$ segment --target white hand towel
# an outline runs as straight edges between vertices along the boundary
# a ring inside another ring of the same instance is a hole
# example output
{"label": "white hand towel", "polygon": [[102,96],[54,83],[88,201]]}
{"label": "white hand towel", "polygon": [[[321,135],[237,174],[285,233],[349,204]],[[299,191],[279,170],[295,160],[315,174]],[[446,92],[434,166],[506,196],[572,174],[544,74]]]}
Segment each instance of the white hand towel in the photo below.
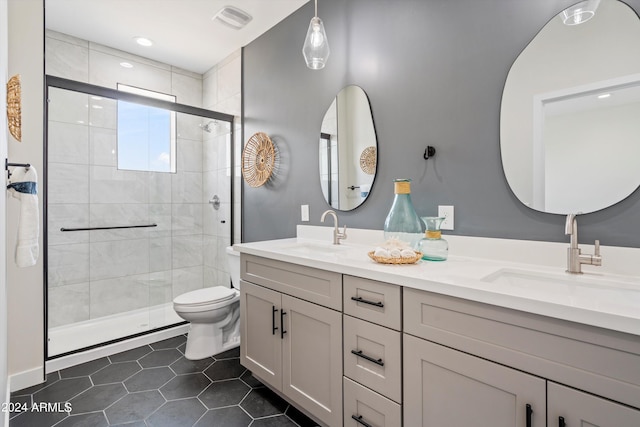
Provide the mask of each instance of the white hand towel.
{"label": "white hand towel", "polygon": [[37,190],[37,173],[34,167],[30,166],[29,168],[17,167],[12,171],[11,182],[7,187],[14,198],[19,199],[21,202],[15,257],[16,266],[20,267],[26,267],[35,265],[39,255],[39,214]]}

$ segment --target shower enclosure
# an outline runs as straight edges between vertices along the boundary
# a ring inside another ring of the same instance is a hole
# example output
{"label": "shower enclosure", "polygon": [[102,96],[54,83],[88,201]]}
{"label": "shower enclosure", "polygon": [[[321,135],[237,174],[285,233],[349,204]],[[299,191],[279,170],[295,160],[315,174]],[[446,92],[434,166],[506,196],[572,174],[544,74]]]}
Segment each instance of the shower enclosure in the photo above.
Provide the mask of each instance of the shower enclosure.
{"label": "shower enclosure", "polygon": [[141,95],[135,89],[115,90],[55,77],[47,76],[46,221],[47,356],[51,358],[174,325],[182,321],[173,311],[172,298],[187,291],[229,282],[224,248],[230,244],[233,227],[233,116],[175,103],[169,98],[154,94]]}

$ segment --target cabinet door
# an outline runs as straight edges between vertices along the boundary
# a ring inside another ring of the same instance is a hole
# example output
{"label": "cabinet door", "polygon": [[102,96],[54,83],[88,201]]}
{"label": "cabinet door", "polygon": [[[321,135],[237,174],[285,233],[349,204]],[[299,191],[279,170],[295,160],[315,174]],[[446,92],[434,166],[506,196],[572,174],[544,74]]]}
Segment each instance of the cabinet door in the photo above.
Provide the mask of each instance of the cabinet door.
{"label": "cabinet door", "polygon": [[285,314],[283,324],[286,332],[283,341],[283,385],[282,392],[294,402],[320,420],[330,426],[342,425],[342,316],[339,312],[282,294],[282,303]]}
{"label": "cabinet door", "polygon": [[588,394],[554,383],[548,382],[548,427],[636,427],[640,426],[640,411]]}
{"label": "cabinet door", "polygon": [[277,292],[247,282],[241,281],[241,297],[240,301],[241,319],[241,364],[250,370],[258,377],[277,389],[281,389],[282,381],[282,342],[280,332],[280,322],[281,294]]}
{"label": "cabinet door", "polygon": [[[408,426],[480,426],[503,427],[544,427],[546,423],[545,380],[424,340],[404,334],[404,424]],[[529,415],[532,423],[526,423]]]}

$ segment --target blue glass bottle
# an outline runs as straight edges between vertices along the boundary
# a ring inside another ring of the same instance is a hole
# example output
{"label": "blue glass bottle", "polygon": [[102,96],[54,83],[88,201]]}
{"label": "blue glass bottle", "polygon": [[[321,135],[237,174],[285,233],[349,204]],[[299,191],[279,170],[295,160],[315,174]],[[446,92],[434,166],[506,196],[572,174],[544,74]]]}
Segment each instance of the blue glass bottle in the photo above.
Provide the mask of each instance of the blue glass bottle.
{"label": "blue glass bottle", "polygon": [[448,255],[448,242],[441,237],[441,225],[445,218],[443,217],[422,217],[427,229],[426,228],[425,236],[418,244],[417,250],[423,253],[422,260],[438,261],[443,261],[447,259]]}
{"label": "blue glass bottle", "polygon": [[384,223],[384,234],[385,240],[395,238],[408,243],[412,249],[416,249],[417,245],[421,239],[424,231],[423,223],[417,214],[413,206],[410,195],[410,179],[394,179],[394,189],[395,195],[393,203]]}

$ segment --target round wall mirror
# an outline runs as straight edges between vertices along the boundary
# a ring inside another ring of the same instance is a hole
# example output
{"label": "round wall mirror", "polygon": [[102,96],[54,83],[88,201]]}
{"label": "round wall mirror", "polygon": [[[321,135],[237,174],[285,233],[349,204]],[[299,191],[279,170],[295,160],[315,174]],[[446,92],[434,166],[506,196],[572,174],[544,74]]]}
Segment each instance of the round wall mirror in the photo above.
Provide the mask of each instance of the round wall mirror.
{"label": "round wall mirror", "polygon": [[640,20],[634,10],[618,0],[601,0],[592,18],[577,25],[575,21],[564,23],[565,12],[553,17],[528,45],[512,65],[504,87],[501,110],[500,139],[504,172],[511,188],[521,202],[538,211],[560,214],[593,212],[613,205],[629,196],[640,184],[640,80]]}
{"label": "round wall mirror", "polygon": [[319,144],[319,173],[322,192],[326,201],[332,208],[344,211],[352,210],[361,205],[368,196],[375,177],[377,161],[377,142],[371,110],[367,95],[361,87],[351,85],[342,89],[335,98],[325,114],[322,123]]}

